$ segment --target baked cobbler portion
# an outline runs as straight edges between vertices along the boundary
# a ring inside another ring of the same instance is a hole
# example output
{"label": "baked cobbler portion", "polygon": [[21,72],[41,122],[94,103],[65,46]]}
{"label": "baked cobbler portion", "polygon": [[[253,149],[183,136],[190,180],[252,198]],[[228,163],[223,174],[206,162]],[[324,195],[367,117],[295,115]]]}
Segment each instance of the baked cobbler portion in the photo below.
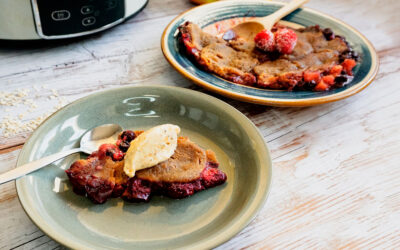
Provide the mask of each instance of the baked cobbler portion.
{"label": "baked cobbler portion", "polygon": [[103,144],[86,159],[82,159],[74,162],[66,172],[75,193],[86,196],[95,203],[103,203],[112,197],[120,197],[129,202],[135,202],[148,201],[152,195],[162,195],[177,199],[185,198],[192,195],[197,192],[225,183],[227,179],[226,174],[218,169],[219,164],[214,152],[210,150],[204,150],[186,137],[178,137],[176,148],[171,157],[151,167],[137,171],[134,177],[130,177],[124,172],[125,157],[130,145],[144,132],[127,130],[121,134],[118,141],[114,144]]}
{"label": "baked cobbler portion", "polygon": [[293,48],[287,47],[288,41],[284,39],[279,40],[276,46],[278,50],[265,51],[256,46],[257,39],[248,41],[237,37],[230,40],[225,40],[217,36],[211,35],[205,32],[197,25],[191,22],[187,22],[179,27],[180,39],[187,54],[203,69],[235,83],[250,86],[267,89],[324,91],[329,89],[342,87],[352,79],[352,71],[358,60],[358,55],[350,46],[342,36],[335,35],[330,28],[321,29],[318,25],[299,29],[292,29],[279,25],[275,25],[272,31],[278,35],[291,33],[296,39]]}

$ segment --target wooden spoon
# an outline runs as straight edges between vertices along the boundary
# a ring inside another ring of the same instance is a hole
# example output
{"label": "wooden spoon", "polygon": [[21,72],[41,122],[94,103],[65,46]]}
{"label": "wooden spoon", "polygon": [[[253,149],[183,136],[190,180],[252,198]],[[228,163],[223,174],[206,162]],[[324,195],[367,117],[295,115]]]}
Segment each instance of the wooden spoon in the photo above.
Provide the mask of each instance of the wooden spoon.
{"label": "wooden spoon", "polygon": [[267,16],[263,17],[258,17],[250,21],[239,24],[235,26],[226,32],[225,33],[222,38],[225,40],[231,40],[237,37],[240,37],[247,40],[251,40],[261,31],[265,29],[270,30],[276,22],[277,22],[282,18],[289,14],[310,0],[292,0],[291,2],[285,5],[277,11]]}

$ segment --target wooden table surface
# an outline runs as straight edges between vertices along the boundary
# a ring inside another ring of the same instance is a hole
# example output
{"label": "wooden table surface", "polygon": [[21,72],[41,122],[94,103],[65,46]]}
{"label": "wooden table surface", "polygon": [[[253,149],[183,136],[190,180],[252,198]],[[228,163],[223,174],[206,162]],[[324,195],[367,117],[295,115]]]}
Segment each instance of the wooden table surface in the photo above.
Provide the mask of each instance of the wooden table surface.
{"label": "wooden table surface", "polygon": [[[217,96],[236,107],[253,121],[262,133],[271,151],[273,160],[273,186],[267,202],[254,221],[234,238],[222,245],[219,249],[260,248],[321,248],[325,249],[348,248],[385,248],[400,249],[400,14],[400,2],[396,0],[377,1],[371,0],[337,0],[333,1],[311,0],[307,6],[336,17],[358,29],[371,41],[377,50],[380,60],[380,70],[374,82],[362,92],[346,100],[314,107],[300,108],[275,108],[244,103]],[[106,32],[82,39],[45,43],[0,43],[0,90],[4,97],[5,91],[25,100],[15,106],[0,105],[0,123],[7,119],[35,125],[35,122],[67,103],[100,90],[129,85],[149,85],[154,84],[175,85],[203,91],[180,75],[165,61],[160,48],[160,37],[165,26],[179,13],[192,7],[187,0],[151,0],[144,11],[124,24]],[[34,225],[23,211],[17,196],[14,181],[0,186],[0,249],[51,249],[62,248]],[[19,153],[30,131],[22,131],[5,137],[5,130],[0,130],[0,173],[14,168]]]}

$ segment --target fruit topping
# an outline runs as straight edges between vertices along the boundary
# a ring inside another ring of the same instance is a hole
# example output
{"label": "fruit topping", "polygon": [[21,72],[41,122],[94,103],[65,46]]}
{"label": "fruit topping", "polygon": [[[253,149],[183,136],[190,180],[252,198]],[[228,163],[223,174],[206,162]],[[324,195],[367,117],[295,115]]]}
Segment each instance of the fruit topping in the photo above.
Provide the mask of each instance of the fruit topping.
{"label": "fruit topping", "polygon": [[340,75],[343,69],[343,66],[339,65],[336,65],[332,67],[330,71],[330,72],[333,76],[337,76]]}
{"label": "fruit topping", "polygon": [[278,30],[275,34],[275,39],[276,49],[282,54],[291,54],[297,42],[297,36],[295,32],[293,30],[285,28],[283,28]]}
{"label": "fruit topping", "polygon": [[330,28],[326,28],[322,30],[323,36],[324,34],[325,39],[329,41],[334,39],[335,37],[334,33],[333,32]]}
{"label": "fruit topping", "polygon": [[321,80],[316,86],[314,90],[317,91],[325,91],[329,89],[329,85],[322,80]]}
{"label": "fruit topping", "polygon": [[321,75],[319,71],[311,71],[307,70],[306,72],[305,70],[303,77],[305,82],[311,82],[313,81],[317,83],[320,81]]}
{"label": "fruit topping", "polygon": [[121,151],[125,152],[129,149],[131,141],[135,139],[137,136],[134,131],[129,130],[125,130],[119,137],[119,140],[117,140],[116,144],[119,148]]}
{"label": "fruit topping", "polygon": [[274,34],[269,30],[263,30],[256,35],[254,39],[257,48],[258,48],[264,51],[269,52],[273,52],[275,49],[275,45]]}
{"label": "fruit topping", "polygon": [[335,82],[334,86],[337,88],[343,87],[346,83],[348,81],[348,77],[344,75],[340,75],[336,77],[335,78]]}
{"label": "fruit topping", "polygon": [[329,85],[333,85],[335,80],[335,77],[331,75],[325,75],[327,76],[323,76],[322,79],[323,81]]}
{"label": "fruit topping", "polygon": [[130,130],[128,130],[124,131],[120,136],[120,139],[124,141],[130,142],[136,138],[136,136],[135,132]]}
{"label": "fruit topping", "polygon": [[343,69],[346,73],[347,74],[351,76],[352,74],[352,70],[357,63],[356,62],[354,59],[345,59],[342,64],[343,68]]}
{"label": "fruit topping", "polygon": [[123,159],[124,155],[121,151],[116,145],[112,144],[103,144],[99,147],[98,152],[98,156],[101,160],[102,159],[107,156],[111,157],[114,161],[119,161]]}

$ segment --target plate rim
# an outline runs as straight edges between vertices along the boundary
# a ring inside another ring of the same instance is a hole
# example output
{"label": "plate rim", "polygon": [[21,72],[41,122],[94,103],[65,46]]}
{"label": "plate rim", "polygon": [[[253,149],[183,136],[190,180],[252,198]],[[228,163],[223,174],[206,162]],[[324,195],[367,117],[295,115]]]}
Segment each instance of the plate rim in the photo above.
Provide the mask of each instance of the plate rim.
{"label": "plate rim", "polygon": [[[212,2],[197,6],[183,12],[170,21],[164,30],[161,39],[161,48],[164,56],[171,66],[186,78],[198,85],[206,89],[219,94],[236,100],[263,105],[283,107],[296,107],[313,106],[338,101],[349,97],[358,93],[370,85],[375,78],[378,72],[380,63],[376,50],[370,41],[360,32],[348,24],[330,15],[314,9],[306,7],[299,8],[332,20],[349,29],[359,36],[365,43],[371,54],[371,66],[369,71],[362,81],[343,91],[331,95],[320,97],[293,99],[263,97],[259,97],[247,94],[243,94],[213,85],[202,79],[186,71],[175,59],[168,48],[168,35],[175,32],[172,30],[172,26],[176,24],[178,20],[192,11],[212,5],[230,5],[239,3],[237,2],[239,1],[231,0]],[[267,5],[275,4],[280,5],[284,5],[285,3],[273,1],[257,0],[252,0],[248,2],[259,3]]]}
{"label": "plate rim", "polygon": [[[235,223],[235,228],[231,225],[224,227],[221,233],[224,237],[217,237],[210,240],[200,240],[195,244],[190,247],[213,248],[218,246],[228,241],[243,230],[249,224],[254,220],[266,203],[272,188],[272,181],[273,173],[271,153],[260,131],[250,119],[230,104],[210,95],[197,91],[181,87],[164,85],[135,85],[133,86],[127,86],[112,88],[96,92],[80,98],[70,103],[53,113],[42,122],[28,138],[17,157],[16,168],[21,165],[23,153],[29,150],[27,145],[38,132],[39,128],[45,124],[57,114],[73,105],[83,102],[90,98],[110,92],[115,91],[121,91],[125,89],[148,88],[159,88],[172,89],[205,97],[219,105],[225,106],[230,111],[240,116],[248,125],[254,129],[255,134],[262,143],[257,145],[261,148],[261,151],[266,153],[263,158],[268,165],[263,167],[265,174],[264,188],[256,191],[256,195],[249,207],[245,212]],[[92,249],[85,245],[81,245],[73,241],[59,233],[53,231],[51,226],[45,223],[45,220],[37,212],[30,209],[28,198],[24,196],[26,181],[26,176],[16,180],[15,185],[19,201],[25,213],[34,224],[46,235],[61,245],[76,249]]]}

